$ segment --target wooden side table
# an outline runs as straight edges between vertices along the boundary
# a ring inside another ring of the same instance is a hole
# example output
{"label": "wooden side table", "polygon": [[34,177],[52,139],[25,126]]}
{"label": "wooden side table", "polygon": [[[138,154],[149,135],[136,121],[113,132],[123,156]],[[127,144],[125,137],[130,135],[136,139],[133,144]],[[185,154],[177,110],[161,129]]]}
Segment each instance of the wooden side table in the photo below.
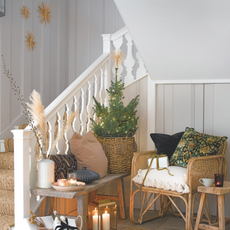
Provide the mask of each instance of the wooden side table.
{"label": "wooden side table", "polygon": [[[197,217],[194,230],[203,229],[211,229],[225,230],[225,222],[224,203],[224,194],[229,193],[230,191],[230,183],[229,181],[225,181],[223,187],[212,187],[198,186],[197,191],[202,193],[201,196]],[[200,224],[203,215],[203,211],[205,202],[206,194],[212,194],[217,195],[218,209],[218,222],[211,225],[204,224]],[[219,227],[217,226],[218,224],[219,222]]]}

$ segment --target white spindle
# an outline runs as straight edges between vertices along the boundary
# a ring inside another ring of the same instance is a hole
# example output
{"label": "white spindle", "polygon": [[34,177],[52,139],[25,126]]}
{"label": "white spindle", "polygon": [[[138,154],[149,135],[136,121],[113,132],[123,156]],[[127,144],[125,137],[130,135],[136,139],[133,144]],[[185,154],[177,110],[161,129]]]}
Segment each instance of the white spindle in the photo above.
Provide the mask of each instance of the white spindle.
{"label": "white spindle", "polygon": [[89,85],[88,90],[89,94],[88,92],[89,98],[88,96],[87,112],[88,117],[87,128],[87,132],[89,131],[91,126],[91,122],[90,118],[92,118],[93,114],[93,93],[94,87],[93,89],[94,85],[94,76],[92,76],[89,81],[88,83]]}
{"label": "white spindle", "polygon": [[136,80],[137,80],[147,75],[148,73],[147,74],[147,69],[145,68],[144,63],[138,51],[136,54],[136,56],[138,61],[139,67],[137,70],[136,75]]}
{"label": "white spindle", "polygon": [[103,103],[103,71],[101,67],[100,69],[99,84],[99,90],[98,88],[99,92],[99,100],[102,105]]}
{"label": "white spindle", "polygon": [[[49,121],[49,125],[52,127],[56,127],[49,131],[51,132],[51,135],[54,139],[50,138],[50,141],[52,141],[51,146],[51,147],[53,146],[53,142],[55,138],[56,138],[57,132],[60,130],[61,126],[61,117],[58,111],[56,114],[56,116],[53,116]],[[54,149],[50,154],[60,154],[60,148],[59,150],[58,142],[57,142]],[[55,129],[56,128],[56,131]]]}
{"label": "white spindle", "polygon": [[108,101],[109,99],[108,94],[106,90],[107,88],[108,90],[110,83],[111,85],[110,71],[109,67],[110,67],[109,63],[107,61],[104,66],[105,67],[104,70],[104,83],[105,93],[105,97],[104,102],[105,106],[108,106]]}
{"label": "white spindle", "polygon": [[135,65],[135,61],[132,54],[133,41],[131,36],[130,33],[126,33],[125,36],[125,37],[127,41],[127,54],[126,58],[124,62],[124,64],[126,67],[127,74],[124,79],[125,85],[127,85],[133,82],[134,81],[134,77],[132,73],[134,65]]}
{"label": "white spindle", "polygon": [[107,93],[106,92],[105,77],[105,68],[104,64],[101,68],[101,77],[100,75],[101,81],[101,89],[100,94],[101,92],[100,96],[101,94],[101,100],[102,104],[105,104],[105,98]]}
{"label": "white spindle", "polygon": [[[60,118],[59,123],[59,125],[58,123],[60,129],[59,129],[60,131],[63,127],[63,120],[65,115],[66,109],[64,104],[59,111]],[[59,153],[58,151],[59,154],[64,154],[65,148],[65,141],[63,136],[59,141],[58,144]]]}
{"label": "white spindle", "polygon": [[75,132],[80,133],[81,126],[80,121],[80,110],[81,112],[80,107],[81,92],[80,88],[75,94],[75,111],[77,108],[77,116],[74,121],[73,125],[74,129]]}
{"label": "white spindle", "polygon": [[95,78],[95,89],[94,96],[99,103],[100,101],[99,95],[100,85],[100,71],[97,71],[94,76]]}
{"label": "white spindle", "polygon": [[[113,46],[114,44],[115,50],[116,50],[120,49],[121,51],[121,47],[123,43],[123,36],[119,37],[113,41]],[[123,72],[123,67],[120,63],[118,67],[117,76],[117,77],[119,81]],[[115,65],[113,65],[112,70],[115,75]]]}

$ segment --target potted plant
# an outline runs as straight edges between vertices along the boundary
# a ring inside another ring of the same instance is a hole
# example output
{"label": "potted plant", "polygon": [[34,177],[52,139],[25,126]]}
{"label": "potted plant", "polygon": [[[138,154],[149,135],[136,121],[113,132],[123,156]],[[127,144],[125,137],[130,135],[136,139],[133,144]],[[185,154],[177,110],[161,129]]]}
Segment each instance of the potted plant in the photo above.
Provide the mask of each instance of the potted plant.
{"label": "potted plant", "polygon": [[123,97],[124,84],[122,81],[117,79],[117,73],[119,64],[124,60],[124,56],[121,50],[119,49],[112,53],[112,58],[115,62],[115,82],[111,81],[111,85],[107,92],[109,95],[109,106],[107,107],[99,102],[93,97],[95,103],[94,108],[94,112],[96,116],[96,119],[91,118],[92,124],[91,128],[94,133],[97,137],[99,141],[102,145],[108,159],[108,173],[117,173],[130,172],[131,168],[131,162],[135,149],[135,143],[134,136],[138,128],[137,124],[139,117],[136,116],[137,111],[136,108],[138,104],[139,100],[139,94],[129,102],[127,106],[124,106],[123,102],[124,96]]}

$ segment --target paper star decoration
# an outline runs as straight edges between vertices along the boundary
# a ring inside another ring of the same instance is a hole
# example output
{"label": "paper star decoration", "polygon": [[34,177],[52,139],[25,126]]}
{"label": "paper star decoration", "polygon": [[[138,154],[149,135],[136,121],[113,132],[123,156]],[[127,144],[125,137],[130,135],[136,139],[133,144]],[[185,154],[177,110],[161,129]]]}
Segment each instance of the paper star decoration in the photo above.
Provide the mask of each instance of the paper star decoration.
{"label": "paper star decoration", "polygon": [[21,9],[22,13],[21,11],[21,15],[24,15],[24,18],[28,19],[30,17],[29,14],[31,14],[29,11],[30,8],[27,9],[27,6],[23,6],[23,9]]}
{"label": "paper star decoration", "polygon": [[29,33],[27,30],[28,36],[25,36],[26,40],[26,47],[27,45],[29,52],[32,48],[33,51],[36,47],[35,44],[38,43],[34,41],[34,37],[35,39],[34,34],[33,32]]}
{"label": "paper star decoration", "polygon": [[45,20],[45,25],[47,25],[47,22],[50,23],[50,17],[52,17],[52,15],[50,15],[51,11],[51,9],[49,9],[49,3],[47,3],[46,8],[43,2],[42,3],[42,7],[38,6],[39,9],[38,10],[41,14],[37,17],[42,17],[41,22],[42,24]]}

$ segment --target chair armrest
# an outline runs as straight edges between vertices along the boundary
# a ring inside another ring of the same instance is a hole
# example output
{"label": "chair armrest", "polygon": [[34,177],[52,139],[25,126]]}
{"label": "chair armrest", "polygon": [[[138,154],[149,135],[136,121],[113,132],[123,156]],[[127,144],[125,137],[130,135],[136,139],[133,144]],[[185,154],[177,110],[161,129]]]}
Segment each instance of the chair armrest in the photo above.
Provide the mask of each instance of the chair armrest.
{"label": "chair armrest", "polygon": [[153,154],[157,154],[157,151],[145,151],[141,152],[138,152],[134,153],[134,155],[132,161],[131,174],[131,178],[132,178],[137,175],[138,170],[141,169],[147,169],[148,167],[147,161],[149,157]]}
{"label": "chair armrest", "polygon": [[226,170],[227,164],[226,157],[223,155],[212,155],[210,156],[194,157],[189,160],[187,168],[187,181],[188,185],[193,192],[197,190],[197,186],[198,186],[202,185],[199,183],[199,178],[214,178],[214,174],[218,173],[222,173],[226,175]]}

